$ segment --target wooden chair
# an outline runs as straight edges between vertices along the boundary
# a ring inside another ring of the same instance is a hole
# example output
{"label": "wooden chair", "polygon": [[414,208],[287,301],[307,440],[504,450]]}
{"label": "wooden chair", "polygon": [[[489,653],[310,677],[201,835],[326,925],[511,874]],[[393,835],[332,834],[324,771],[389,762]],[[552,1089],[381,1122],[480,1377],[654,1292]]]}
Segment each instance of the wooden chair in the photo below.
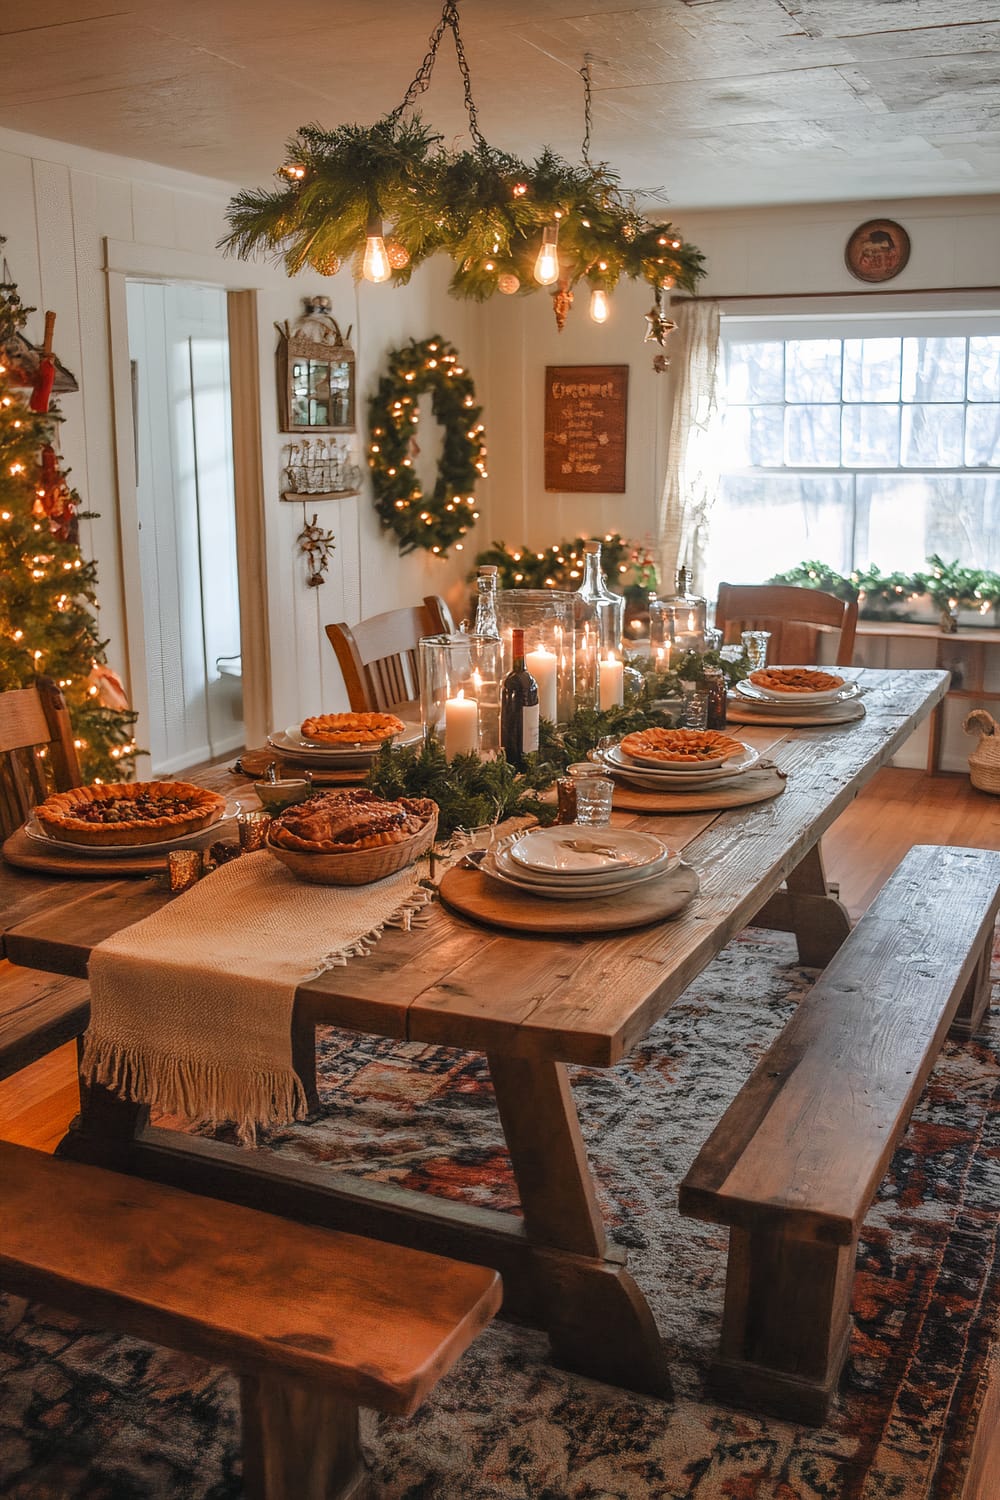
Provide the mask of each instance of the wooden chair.
{"label": "wooden chair", "polygon": [[351,710],[357,712],[415,711],[419,695],[417,648],[420,637],[453,631],[454,622],[447,604],[438,596],[426,596],[422,606],[392,610],[359,622],[352,630],[344,622],[327,625],[326,632],[338,658],[347,690]]}
{"label": "wooden chair", "polygon": [[0,835],[5,838],[24,822],[33,807],[48,796],[51,790],[66,790],[81,785],[81,775],[70,719],[62,694],[52,679],[40,678],[34,686],[0,693]]}
{"label": "wooden chair", "polygon": [[[64,790],[80,785],[82,780],[70,719],[62,694],[51,679],[40,678],[30,687],[0,693],[0,837],[6,838],[25,822],[32,808],[53,789]],[[8,1077],[81,1034],[89,1017],[88,989],[83,981],[42,974],[0,960],[0,1080]]]}
{"label": "wooden chair", "polygon": [[773,664],[815,662],[820,632],[835,632],[839,635],[835,664],[843,667],[852,663],[858,614],[857,600],[848,602],[822,591],[785,585],[737,585],[721,583],[719,589],[715,620],[726,644],[738,643],[743,630],[766,630],[772,633],[767,659]]}

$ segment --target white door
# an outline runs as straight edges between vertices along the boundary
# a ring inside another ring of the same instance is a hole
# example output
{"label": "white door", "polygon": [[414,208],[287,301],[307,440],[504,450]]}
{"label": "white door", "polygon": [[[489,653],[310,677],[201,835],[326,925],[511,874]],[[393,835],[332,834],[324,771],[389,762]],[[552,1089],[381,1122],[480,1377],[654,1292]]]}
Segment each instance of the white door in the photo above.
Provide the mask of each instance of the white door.
{"label": "white door", "polygon": [[240,619],[237,563],[226,291],[181,283],[148,283],[130,280],[126,289],[136,451],[136,480],[145,670],[149,714],[140,730],[156,775],[169,774],[200,761],[231,752],[244,744],[240,666]]}

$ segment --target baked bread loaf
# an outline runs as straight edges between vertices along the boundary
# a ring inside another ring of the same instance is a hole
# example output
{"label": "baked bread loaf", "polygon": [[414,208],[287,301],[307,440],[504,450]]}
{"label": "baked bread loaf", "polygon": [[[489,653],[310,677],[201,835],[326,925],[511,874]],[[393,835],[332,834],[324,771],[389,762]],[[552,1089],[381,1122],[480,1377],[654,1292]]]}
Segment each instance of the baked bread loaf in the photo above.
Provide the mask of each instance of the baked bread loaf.
{"label": "baked bread loaf", "polygon": [[654,727],[626,735],[621,742],[621,749],[624,754],[640,760],[661,763],[666,766],[673,764],[685,765],[706,761],[726,760],[742,754],[746,747],[732,737],[715,730],[670,729]]}
{"label": "baked bread loaf", "polygon": [[844,685],[845,678],[833,673],[804,667],[775,667],[756,670],[750,673],[749,680],[752,685],[767,692],[789,694],[810,693],[831,691]]}
{"label": "baked bread loaf", "polygon": [[428,799],[403,799],[386,801],[366,789],[320,792],[272,819],[268,832],[268,842],[279,848],[303,853],[326,854],[339,853],[350,854],[405,842],[417,835],[437,812],[437,805]]}
{"label": "baked bread loaf", "polygon": [[216,793],[186,782],[164,781],[156,782],[112,783],[76,788],[51,796],[35,808],[35,817],[44,832],[54,840],[81,845],[100,846],[124,845],[139,846],[194,834],[219,822],[225,811],[225,798]]}
{"label": "baked bread loaf", "polygon": [[350,712],[313,716],[306,719],[301,724],[300,731],[304,739],[319,745],[373,745],[380,744],[405,730],[405,724],[393,714],[374,712]]}

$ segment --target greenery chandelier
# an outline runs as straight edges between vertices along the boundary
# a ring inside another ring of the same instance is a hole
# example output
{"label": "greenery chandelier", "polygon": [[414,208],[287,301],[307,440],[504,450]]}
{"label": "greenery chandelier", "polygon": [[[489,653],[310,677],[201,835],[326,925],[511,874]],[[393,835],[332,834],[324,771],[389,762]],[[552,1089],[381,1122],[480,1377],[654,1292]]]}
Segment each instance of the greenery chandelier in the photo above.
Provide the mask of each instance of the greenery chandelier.
{"label": "greenery chandelier", "polygon": [[[230,232],[221,244],[245,259],[259,253],[282,259],[290,276],[309,266],[331,276],[350,260],[357,276],[375,282],[407,283],[415,266],[440,251],[452,259],[451,294],[483,301],[498,292],[507,296],[551,289],[560,328],[580,281],[591,289],[591,315],[598,324],[607,318],[609,293],[623,276],[652,284],[658,309],[663,292],[675,286],[692,294],[704,273],[702,253],[684,241],[671,223],[648,217],[637,205],[637,193],[623,189],[608,164],[590,162],[590,69],[583,66],[586,124],[581,163],[575,166],[546,147],[530,164],[491,146],[481,133],[459,23],[458,0],[446,0],[425,57],[401,104],[368,127],[348,123],[328,132],[315,125],[303,126],[289,143],[278,187],[242,190],[228,205]],[[451,151],[410,109],[417,97],[427,89],[441,39],[451,29],[463,79],[472,151]]]}

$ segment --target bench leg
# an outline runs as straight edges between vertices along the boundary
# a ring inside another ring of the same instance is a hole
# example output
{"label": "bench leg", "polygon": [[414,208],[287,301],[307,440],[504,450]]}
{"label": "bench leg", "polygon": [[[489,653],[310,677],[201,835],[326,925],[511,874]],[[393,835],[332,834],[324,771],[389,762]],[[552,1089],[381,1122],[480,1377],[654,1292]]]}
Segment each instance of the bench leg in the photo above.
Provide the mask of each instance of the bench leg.
{"label": "bench leg", "polygon": [[358,1407],[352,1403],[281,1375],[243,1376],[240,1383],[243,1430],[243,1475],[246,1500],[365,1500],[371,1493],[358,1435]]}
{"label": "bench leg", "polygon": [[820,846],[817,842],[787,875],[784,890],[779,891],[766,902],[754,919],[755,925],[795,933],[800,964],[821,969],[827,965],[851,931],[851,921],[848,911],[836,897],[827,881]]}
{"label": "bench leg", "polygon": [[723,1397],[785,1419],[817,1424],[824,1421],[846,1357],[850,1331],[850,1308],[857,1245],[834,1246],[787,1238],[778,1233],[753,1232],[731,1228],[723,1325],[718,1359],[711,1368],[712,1387]]}
{"label": "bench leg", "polygon": [[990,1005],[991,991],[992,933],[990,939],[979,958],[968,985],[953,1019],[948,1035],[957,1040],[967,1040],[980,1030]]}

